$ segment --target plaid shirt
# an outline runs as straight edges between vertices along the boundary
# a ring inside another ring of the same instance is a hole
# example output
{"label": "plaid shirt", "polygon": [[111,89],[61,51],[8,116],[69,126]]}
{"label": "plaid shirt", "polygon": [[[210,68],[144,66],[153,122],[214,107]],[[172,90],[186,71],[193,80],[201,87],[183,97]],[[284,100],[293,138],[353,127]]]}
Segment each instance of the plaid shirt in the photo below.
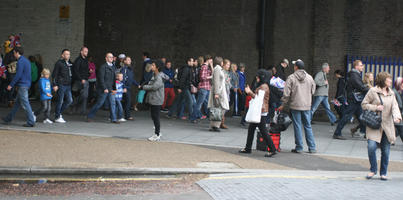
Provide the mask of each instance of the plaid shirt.
{"label": "plaid shirt", "polygon": [[199,89],[203,89],[210,90],[211,88],[211,79],[206,78],[210,76],[211,76],[212,73],[208,66],[209,65],[203,64],[201,67],[201,69],[199,75],[200,81],[198,87]]}

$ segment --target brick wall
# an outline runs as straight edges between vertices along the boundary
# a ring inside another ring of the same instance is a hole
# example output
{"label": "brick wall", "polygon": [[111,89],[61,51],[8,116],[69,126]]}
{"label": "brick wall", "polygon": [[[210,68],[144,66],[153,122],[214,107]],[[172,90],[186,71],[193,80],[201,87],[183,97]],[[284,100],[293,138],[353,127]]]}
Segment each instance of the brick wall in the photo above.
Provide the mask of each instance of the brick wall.
{"label": "brick wall", "polygon": [[[2,45],[10,33],[18,34],[22,33],[22,43],[25,50],[25,55],[41,54],[43,58],[44,66],[53,70],[53,65],[60,56],[61,51],[64,47],[72,50],[72,60],[78,55],[80,47],[83,45],[84,35],[85,1],[81,0],[54,0],[50,1],[46,0],[2,0],[0,4],[0,41]],[[59,6],[70,5],[70,18],[67,20],[59,20]]]}

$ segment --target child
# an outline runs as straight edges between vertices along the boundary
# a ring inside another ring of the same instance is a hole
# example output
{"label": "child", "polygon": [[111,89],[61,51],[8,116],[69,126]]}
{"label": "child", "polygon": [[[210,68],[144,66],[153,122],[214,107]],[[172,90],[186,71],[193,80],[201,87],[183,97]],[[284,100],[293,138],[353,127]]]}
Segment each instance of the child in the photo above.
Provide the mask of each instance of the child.
{"label": "child", "polygon": [[51,107],[51,101],[52,97],[51,90],[51,85],[49,79],[50,73],[49,69],[45,68],[44,68],[41,73],[41,77],[39,81],[40,98],[41,102],[41,107],[34,113],[34,117],[40,115],[43,111],[45,118],[46,119],[42,122],[51,124],[54,122],[49,119],[50,115]]}
{"label": "child", "polygon": [[123,108],[121,102],[123,96],[124,95],[122,94],[127,92],[126,88],[124,88],[124,84],[122,83],[123,79],[123,75],[121,72],[117,72],[119,73],[116,73],[116,95],[115,93],[116,106],[118,121],[120,122],[124,122],[127,120],[123,118]]}
{"label": "child", "polygon": [[159,62],[152,61],[151,65],[151,69],[153,73],[153,76],[146,86],[144,84],[143,89],[148,92],[147,93],[146,99],[146,103],[149,103],[151,106],[151,116],[154,123],[155,130],[155,134],[149,138],[147,139],[150,141],[159,141],[161,136],[160,131],[160,113],[161,105],[163,104],[164,100],[164,84],[162,78],[162,73],[160,73],[160,68],[161,70],[163,63]]}

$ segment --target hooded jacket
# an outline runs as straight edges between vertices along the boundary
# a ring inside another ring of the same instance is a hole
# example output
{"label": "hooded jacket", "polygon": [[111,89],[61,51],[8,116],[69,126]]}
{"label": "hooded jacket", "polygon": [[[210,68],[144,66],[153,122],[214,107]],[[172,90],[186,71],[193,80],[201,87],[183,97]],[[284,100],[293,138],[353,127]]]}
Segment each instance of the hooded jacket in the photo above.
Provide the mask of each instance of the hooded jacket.
{"label": "hooded jacket", "polygon": [[315,92],[316,86],[314,81],[312,77],[304,70],[301,69],[296,71],[287,78],[286,82],[283,96],[281,100],[285,104],[289,103],[289,107],[294,110],[306,111],[311,109],[312,101],[312,96]]}

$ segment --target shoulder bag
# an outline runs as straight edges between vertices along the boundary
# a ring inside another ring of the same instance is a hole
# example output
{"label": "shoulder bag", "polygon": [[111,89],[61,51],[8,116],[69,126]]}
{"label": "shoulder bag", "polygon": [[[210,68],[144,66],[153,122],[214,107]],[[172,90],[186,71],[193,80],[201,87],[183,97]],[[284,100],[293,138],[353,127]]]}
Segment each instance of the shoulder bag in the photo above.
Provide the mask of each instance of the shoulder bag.
{"label": "shoulder bag", "polygon": [[[362,123],[372,129],[380,129],[382,121],[382,112],[381,112],[378,114],[377,112],[368,110],[364,110],[362,114],[361,114],[359,118],[361,122]],[[383,105],[383,102],[381,97],[379,93],[378,94],[378,95],[380,99],[381,105]]]}

